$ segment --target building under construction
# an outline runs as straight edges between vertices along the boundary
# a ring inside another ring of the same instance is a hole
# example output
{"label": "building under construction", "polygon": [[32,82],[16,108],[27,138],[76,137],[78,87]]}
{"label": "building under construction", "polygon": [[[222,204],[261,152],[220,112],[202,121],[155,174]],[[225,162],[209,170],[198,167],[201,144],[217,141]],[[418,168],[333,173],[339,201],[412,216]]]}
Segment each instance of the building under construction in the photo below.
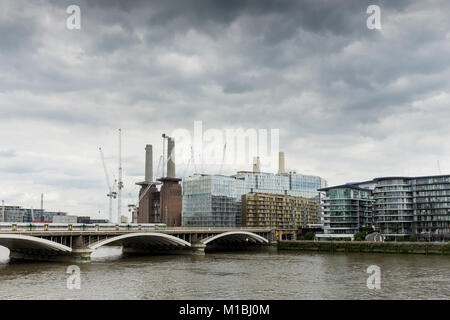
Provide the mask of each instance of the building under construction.
{"label": "building under construction", "polygon": [[[153,182],[153,160],[152,145],[147,145],[145,149],[146,150],[145,171],[145,181],[137,183],[141,188],[139,194],[139,207],[137,213],[137,223],[164,223],[170,227],[181,226],[182,195],[180,182],[182,180],[175,177],[175,142],[173,138],[163,135],[164,143],[167,139],[167,165],[166,176],[160,178]],[[161,185],[159,190],[157,185]]]}

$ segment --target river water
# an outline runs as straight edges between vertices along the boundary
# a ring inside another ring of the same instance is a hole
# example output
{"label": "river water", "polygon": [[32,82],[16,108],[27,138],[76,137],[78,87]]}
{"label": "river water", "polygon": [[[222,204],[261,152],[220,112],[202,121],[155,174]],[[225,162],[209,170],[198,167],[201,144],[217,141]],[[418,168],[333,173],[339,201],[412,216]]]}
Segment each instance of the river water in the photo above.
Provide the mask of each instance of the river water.
{"label": "river water", "polygon": [[[0,299],[450,299],[450,256],[341,253],[261,252],[208,253],[204,256],[187,255],[133,257],[122,257],[120,248],[99,248],[93,255],[91,263],[83,263],[78,265],[81,271],[81,289],[72,291],[67,288],[67,280],[70,275],[66,273],[69,263],[48,263],[44,262],[8,263],[8,249],[0,247]],[[366,282],[370,275],[366,272],[369,265],[378,265],[381,270],[381,289],[368,289]]]}

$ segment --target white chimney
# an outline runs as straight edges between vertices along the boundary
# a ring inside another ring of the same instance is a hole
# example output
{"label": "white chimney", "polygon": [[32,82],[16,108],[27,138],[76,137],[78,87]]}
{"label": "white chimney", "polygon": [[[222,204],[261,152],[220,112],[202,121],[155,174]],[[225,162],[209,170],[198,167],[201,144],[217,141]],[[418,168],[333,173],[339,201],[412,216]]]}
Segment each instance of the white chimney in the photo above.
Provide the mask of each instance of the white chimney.
{"label": "white chimney", "polygon": [[285,157],[284,152],[279,152],[279,166],[278,173],[281,174],[285,173]]}
{"label": "white chimney", "polygon": [[145,152],[146,150],[145,169],[145,182],[152,182],[153,178],[152,165],[153,158],[152,157],[152,145],[146,145]]}
{"label": "white chimney", "polygon": [[258,157],[254,157],[253,162],[253,172],[258,173],[260,172],[260,160],[259,155]]}
{"label": "white chimney", "polygon": [[174,138],[172,138],[168,137],[168,145],[167,164],[167,177],[170,178],[175,178],[175,143]]}

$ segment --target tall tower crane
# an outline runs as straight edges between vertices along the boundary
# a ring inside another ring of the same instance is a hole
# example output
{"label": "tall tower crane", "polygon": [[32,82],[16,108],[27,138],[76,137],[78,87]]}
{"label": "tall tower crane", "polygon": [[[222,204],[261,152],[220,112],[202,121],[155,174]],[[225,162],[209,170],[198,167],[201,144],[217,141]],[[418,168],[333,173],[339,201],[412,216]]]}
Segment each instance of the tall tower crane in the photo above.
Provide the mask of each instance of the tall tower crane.
{"label": "tall tower crane", "polygon": [[123,187],[122,174],[122,170],[121,151],[121,130],[119,127],[119,172],[117,185],[118,189],[118,196],[117,194],[118,202],[118,213],[117,211],[118,219],[118,223],[120,223],[121,217],[121,191]]}
{"label": "tall tower crane", "polygon": [[106,180],[109,191],[110,192],[106,195],[109,199],[109,221],[112,222],[112,200],[116,198],[117,194],[113,189],[113,187],[110,182],[109,176],[106,165],[102,149],[99,146],[99,150],[102,161],[103,166]]}
{"label": "tall tower crane", "polygon": [[184,177],[187,173],[191,162],[192,162],[194,169],[193,174],[197,173],[197,169],[195,163],[194,153],[192,145],[191,144],[190,151],[191,154],[190,159],[189,159],[184,172]]}

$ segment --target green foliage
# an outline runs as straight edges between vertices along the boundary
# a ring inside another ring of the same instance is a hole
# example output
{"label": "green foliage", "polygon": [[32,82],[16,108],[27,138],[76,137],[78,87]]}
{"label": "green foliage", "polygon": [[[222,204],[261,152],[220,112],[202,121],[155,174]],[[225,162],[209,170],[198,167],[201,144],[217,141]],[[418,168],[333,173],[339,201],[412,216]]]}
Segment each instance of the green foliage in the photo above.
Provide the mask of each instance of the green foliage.
{"label": "green foliage", "polygon": [[304,240],[314,240],[315,238],[315,236],[313,232],[307,232],[304,237]]}
{"label": "green foliage", "polygon": [[361,232],[365,232],[366,234],[366,235],[373,232],[374,231],[372,227],[363,226],[359,228],[360,233]]}
{"label": "green foliage", "polygon": [[366,236],[366,232],[362,231],[355,233],[354,238],[355,241],[364,241]]}
{"label": "green foliage", "polygon": [[417,242],[417,237],[413,235],[412,234],[409,238],[409,241],[412,242]]}
{"label": "green foliage", "polygon": [[396,242],[404,242],[404,237],[402,236],[400,236],[396,238]]}
{"label": "green foliage", "polygon": [[365,241],[366,236],[374,231],[372,227],[364,226],[363,226],[359,228],[359,232],[355,233],[354,238],[355,241]]}

